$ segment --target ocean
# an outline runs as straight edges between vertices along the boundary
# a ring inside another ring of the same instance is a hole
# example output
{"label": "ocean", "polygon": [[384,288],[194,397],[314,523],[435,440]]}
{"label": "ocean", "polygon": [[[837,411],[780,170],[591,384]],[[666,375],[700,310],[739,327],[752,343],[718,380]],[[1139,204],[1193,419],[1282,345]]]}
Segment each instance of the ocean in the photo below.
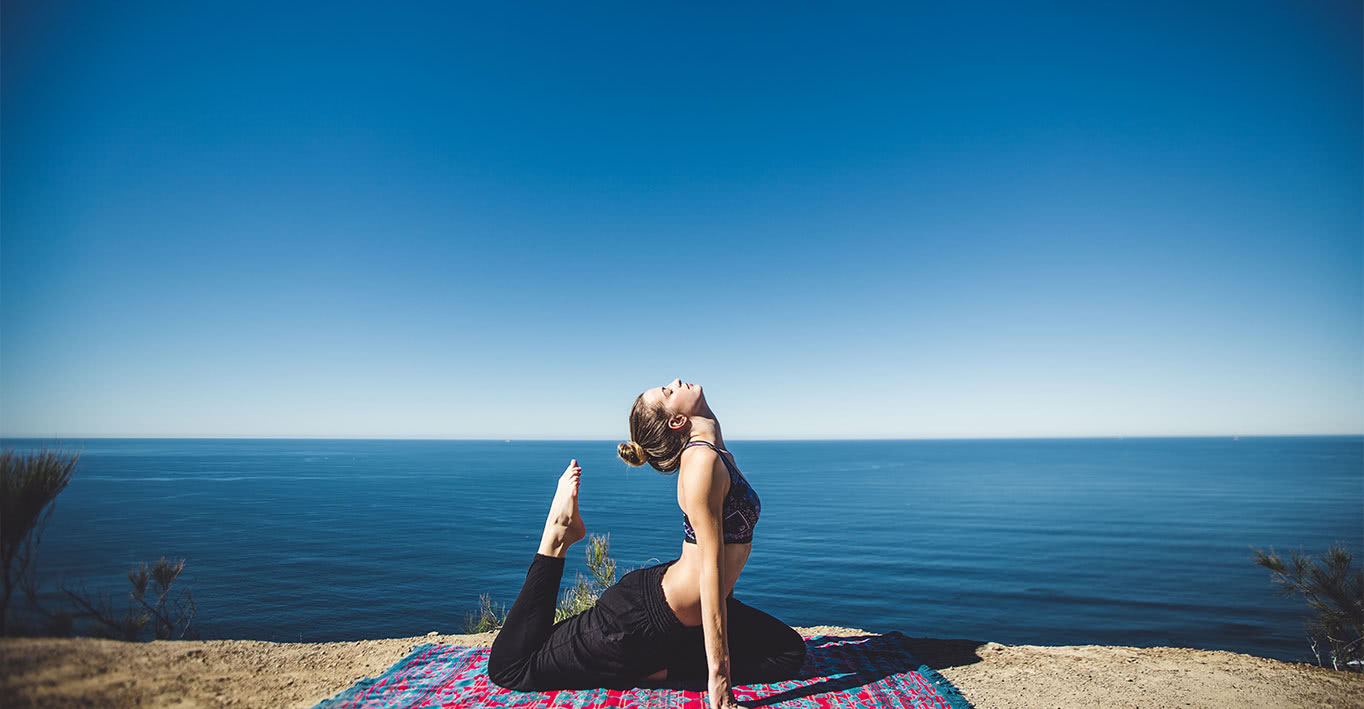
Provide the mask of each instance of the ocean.
{"label": "ocean", "polygon": [[[1313,661],[1303,625],[1310,612],[1302,597],[1281,597],[1266,570],[1252,563],[1252,547],[1317,554],[1342,541],[1364,563],[1364,436],[1006,440],[728,441],[729,449],[761,498],[762,516],[735,596],[793,626],[832,624],[915,636],[1047,645],[1102,644],[1222,649],[1294,661]],[[56,443],[82,453],[76,476],[59,498],[39,547],[38,569],[47,602],[56,602],[55,580],[109,595],[123,609],[129,568],[164,556],[188,560],[178,586],[192,590],[200,637],[295,641],[336,641],[460,632],[482,593],[510,607],[536,548],[555,483],[571,457],[583,465],[580,506],[589,533],[606,534],[621,572],[677,557],[683,538],[674,477],[626,465],[615,456],[616,441],[473,441],[262,439],[4,439],[0,445],[22,451]],[[563,586],[586,569],[581,544],[571,549]]]}

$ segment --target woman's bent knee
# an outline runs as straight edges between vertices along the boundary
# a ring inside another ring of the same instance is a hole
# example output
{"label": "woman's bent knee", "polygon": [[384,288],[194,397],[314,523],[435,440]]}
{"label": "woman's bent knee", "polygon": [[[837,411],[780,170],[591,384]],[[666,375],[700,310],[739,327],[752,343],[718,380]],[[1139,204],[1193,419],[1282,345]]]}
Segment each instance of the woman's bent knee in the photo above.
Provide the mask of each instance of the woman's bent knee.
{"label": "woman's bent knee", "polygon": [[487,673],[491,682],[497,686],[518,691],[528,691],[523,688],[525,684],[525,674],[522,670],[524,664],[510,663],[499,661],[491,655],[487,665]]}
{"label": "woman's bent knee", "polygon": [[530,684],[523,675],[501,675],[495,676],[490,673],[489,677],[493,684],[503,688],[515,691],[524,692],[537,691],[537,689]]}
{"label": "woman's bent knee", "polygon": [[793,628],[785,645],[775,656],[776,664],[783,671],[794,675],[804,664],[807,652],[806,645],[803,637]]}
{"label": "woman's bent knee", "polygon": [[787,656],[792,672],[798,671],[805,663],[807,652],[804,642],[794,648]]}
{"label": "woman's bent knee", "polygon": [[736,663],[734,681],[741,683],[785,681],[798,678],[806,659],[806,646],[803,638],[796,631],[792,630],[789,634],[781,633],[779,638],[771,638],[771,643],[760,655],[744,662],[742,668]]}

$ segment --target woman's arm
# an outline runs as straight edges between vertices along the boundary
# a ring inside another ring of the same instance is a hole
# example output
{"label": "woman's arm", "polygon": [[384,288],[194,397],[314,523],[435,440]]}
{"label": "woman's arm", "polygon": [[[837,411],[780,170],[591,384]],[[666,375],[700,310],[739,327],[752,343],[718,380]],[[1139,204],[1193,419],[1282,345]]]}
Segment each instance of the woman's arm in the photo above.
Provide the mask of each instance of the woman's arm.
{"label": "woman's arm", "polygon": [[712,707],[736,706],[731,690],[726,605],[722,588],[724,581],[724,563],[722,527],[722,509],[728,478],[715,474],[717,454],[712,450],[698,449],[681,464],[680,473],[684,490],[684,509],[695,533],[700,561],[700,592],[702,624],[709,674],[709,685]]}

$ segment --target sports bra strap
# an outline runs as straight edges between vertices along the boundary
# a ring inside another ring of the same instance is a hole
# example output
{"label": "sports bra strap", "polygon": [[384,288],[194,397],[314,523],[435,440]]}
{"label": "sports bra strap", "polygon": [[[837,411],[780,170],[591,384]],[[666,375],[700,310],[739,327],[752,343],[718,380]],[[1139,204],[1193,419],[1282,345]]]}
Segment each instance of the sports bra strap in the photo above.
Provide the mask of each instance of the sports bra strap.
{"label": "sports bra strap", "polygon": [[[702,440],[695,440],[684,445],[684,449],[696,445],[704,445],[709,447],[718,452],[729,454],[727,450],[718,448],[709,442]],[[719,457],[733,478],[737,471],[727,455],[720,455]]]}
{"label": "sports bra strap", "polygon": [[711,443],[707,441],[701,440],[695,440],[697,441],[692,441],[684,445],[684,449],[696,445],[705,445],[710,447],[714,450],[728,452],[723,449],[719,449]]}

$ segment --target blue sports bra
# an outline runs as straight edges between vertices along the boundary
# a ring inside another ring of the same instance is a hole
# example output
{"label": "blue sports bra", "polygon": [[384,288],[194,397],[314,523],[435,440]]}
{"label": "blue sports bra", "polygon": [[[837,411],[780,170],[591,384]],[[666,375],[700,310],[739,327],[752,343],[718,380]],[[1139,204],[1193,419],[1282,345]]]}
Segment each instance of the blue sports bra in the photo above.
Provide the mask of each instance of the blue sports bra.
{"label": "blue sports bra", "polygon": [[[693,441],[683,446],[706,445],[716,451],[730,473],[731,485],[722,507],[722,523],[724,542],[728,544],[752,543],[753,529],[759,517],[761,504],[756,492],[729,460],[727,451],[718,448],[706,441]],[[684,542],[697,544],[694,530],[684,511]]]}

